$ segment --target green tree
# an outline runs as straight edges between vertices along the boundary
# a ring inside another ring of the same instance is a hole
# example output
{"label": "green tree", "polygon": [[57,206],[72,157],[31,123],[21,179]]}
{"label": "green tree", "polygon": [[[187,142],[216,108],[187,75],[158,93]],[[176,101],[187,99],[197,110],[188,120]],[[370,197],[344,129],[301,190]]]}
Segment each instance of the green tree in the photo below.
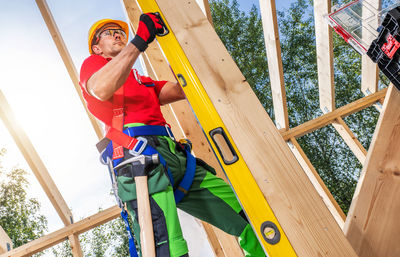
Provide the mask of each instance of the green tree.
{"label": "green tree", "polygon": [[269,84],[269,80],[268,65],[266,57],[262,23],[257,9],[254,5],[248,14],[239,9],[239,3],[235,0],[222,0],[218,1],[210,1],[210,6],[215,30],[221,39],[227,49],[243,73],[253,90],[257,95],[260,101],[270,116],[273,117],[271,90]]}
{"label": "green tree", "polygon": [[[27,173],[23,169],[15,168],[8,172],[4,171],[0,161],[0,225],[6,232],[11,239],[13,243],[14,248],[22,245],[30,241],[38,238],[42,236],[47,228],[47,220],[44,216],[40,214],[40,204],[37,199],[27,197],[26,189],[28,188],[29,184],[26,178]],[[0,152],[0,157],[3,157],[6,152],[4,148]]]}
{"label": "green tree", "polygon": [[[289,9],[278,12],[282,57],[290,127],[294,127],[322,115],[319,105],[319,98],[313,8],[312,1],[302,0],[296,0],[291,5]],[[237,0],[213,0],[210,4],[215,30],[225,45],[268,113],[273,118],[273,109],[270,90],[270,85],[260,13],[254,5],[249,13],[241,12]],[[351,202],[353,194],[362,166],[332,126],[327,126],[304,136],[297,140],[343,210],[347,212]],[[361,70],[361,58],[344,40],[334,33],[334,57],[336,106],[340,107],[363,96],[360,90]],[[372,107],[345,118],[345,120],[364,146],[368,149],[379,113]],[[380,85],[384,86],[386,82],[382,81]]]}

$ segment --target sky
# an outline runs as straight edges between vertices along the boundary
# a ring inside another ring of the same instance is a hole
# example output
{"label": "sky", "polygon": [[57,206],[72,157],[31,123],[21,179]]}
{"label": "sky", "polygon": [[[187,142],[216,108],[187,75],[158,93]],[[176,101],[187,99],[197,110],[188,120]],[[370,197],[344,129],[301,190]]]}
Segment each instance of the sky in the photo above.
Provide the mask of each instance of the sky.
{"label": "sky", "polygon": [[[110,183],[107,168],[99,163],[99,159],[95,145],[98,141],[73,85],[34,0],[20,0],[14,1],[0,0],[1,5],[0,16],[0,32],[1,36],[0,45],[0,89],[5,96],[19,124],[27,134],[73,214],[76,221],[96,213],[99,208],[105,209],[115,205],[115,199],[110,194]],[[65,1],[47,0],[48,4],[78,72],[83,60],[88,56],[87,41],[87,32],[92,23],[103,18],[109,18],[126,20],[120,1],[100,0],[73,0]],[[17,166],[27,171],[30,184],[28,197],[39,199],[42,206],[41,211],[49,220],[49,233],[62,228],[63,224],[47,198],[3,123],[0,121],[0,148],[7,148],[7,154],[1,160],[1,165],[7,170]],[[209,246],[204,247],[200,244],[192,244],[194,256],[208,256]],[[240,0],[239,3],[243,11],[248,11],[254,3],[258,8],[258,0]],[[278,11],[289,7],[291,0],[281,0],[276,3]],[[200,224],[185,222],[186,226],[195,230],[200,228]]]}

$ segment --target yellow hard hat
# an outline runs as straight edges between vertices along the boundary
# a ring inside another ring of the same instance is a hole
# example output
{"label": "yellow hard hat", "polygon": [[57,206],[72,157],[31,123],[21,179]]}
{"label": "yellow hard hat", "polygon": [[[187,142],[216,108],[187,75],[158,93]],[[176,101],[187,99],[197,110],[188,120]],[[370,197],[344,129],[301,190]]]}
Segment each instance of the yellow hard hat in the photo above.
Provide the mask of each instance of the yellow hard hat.
{"label": "yellow hard hat", "polygon": [[119,20],[106,19],[102,19],[94,23],[91,27],[88,33],[88,43],[90,55],[95,53],[92,50],[92,42],[97,30],[104,26],[106,24],[110,23],[114,23],[120,26],[127,36],[129,35],[129,28],[127,23],[123,21]]}

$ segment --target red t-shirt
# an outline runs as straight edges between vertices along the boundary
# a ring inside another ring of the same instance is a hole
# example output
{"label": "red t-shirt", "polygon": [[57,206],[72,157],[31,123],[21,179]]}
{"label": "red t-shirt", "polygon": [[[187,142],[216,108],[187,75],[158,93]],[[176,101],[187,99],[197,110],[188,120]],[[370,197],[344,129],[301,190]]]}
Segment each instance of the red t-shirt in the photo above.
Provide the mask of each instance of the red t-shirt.
{"label": "red t-shirt", "polygon": [[[126,81],[123,85],[124,93],[124,103],[125,107],[124,120],[124,124],[135,123],[143,123],[147,125],[165,125],[166,122],[161,112],[160,105],[158,97],[160,92],[166,81],[153,81],[150,77],[139,76],[140,81],[152,82],[154,86],[149,87],[137,81],[132,69]],[[92,55],[83,62],[80,73],[80,85],[82,90],[83,96],[86,101],[89,111],[97,118],[107,125],[111,125],[111,122],[113,114],[113,101],[112,97],[105,101],[99,100],[88,93],[86,87],[86,83],[89,78],[106,64],[110,60],[98,55]]]}

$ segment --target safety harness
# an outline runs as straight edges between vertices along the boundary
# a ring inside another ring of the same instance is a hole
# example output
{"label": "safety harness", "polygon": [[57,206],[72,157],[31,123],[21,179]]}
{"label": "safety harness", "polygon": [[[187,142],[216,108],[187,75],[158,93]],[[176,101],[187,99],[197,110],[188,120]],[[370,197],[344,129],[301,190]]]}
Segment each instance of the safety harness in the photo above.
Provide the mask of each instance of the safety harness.
{"label": "safety harness", "polygon": [[[117,194],[117,186],[115,178],[117,175],[113,169],[124,160],[124,148],[129,150],[129,154],[134,156],[143,155],[149,155],[158,154],[160,162],[164,167],[167,172],[171,185],[174,186],[174,180],[171,172],[165,160],[157,150],[150,145],[144,136],[167,136],[176,141],[169,126],[158,126],[150,125],[134,127],[123,129],[124,121],[124,91],[122,86],[113,94],[113,115],[111,125],[106,127],[106,137],[98,143],[98,147],[101,152],[100,159],[102,163],[108,165],[113,186],[114,194],[122,210],[121,215],[126,225],[128,231],[129,241],[129,248],[131,256],[137,257],[136,250],[134,244],[132,233],[129,225],[127,212]],[[182,180],[174,191],[175,202],[179,203],[189,191],[194,179],[196,164],[196,159],[191,153],[191,149],[190,144],[183,144],[187,158],[187,162],[185,174]],[[152,87],[155,85],[150,81],[142,81],[135,70],[134,75],[139,84],[143,84],[147,87]]]}

